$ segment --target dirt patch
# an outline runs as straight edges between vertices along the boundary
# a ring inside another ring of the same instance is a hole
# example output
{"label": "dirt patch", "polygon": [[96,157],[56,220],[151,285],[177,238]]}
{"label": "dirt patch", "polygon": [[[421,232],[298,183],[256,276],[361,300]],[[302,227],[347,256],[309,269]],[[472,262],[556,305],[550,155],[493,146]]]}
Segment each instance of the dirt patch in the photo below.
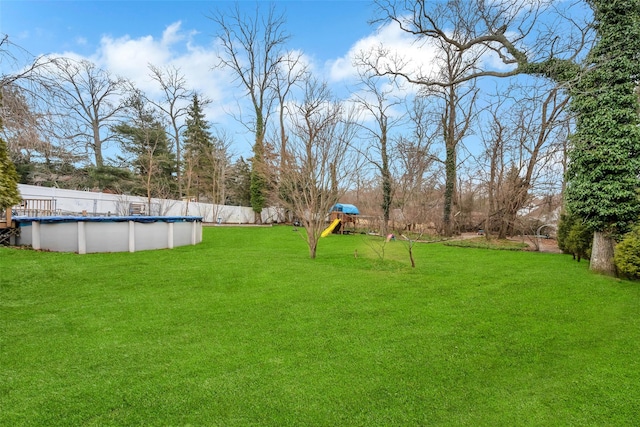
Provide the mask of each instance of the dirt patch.
{"label": "dirt patch", "polygon": [[522,237],[513,237],[508,239],[514,241],[522,242],[528,245],[530,251],[536,251],[548,253],[557,253],[559,254],[563,252],[558,248],[557,240],[550,238],[538,238],[537,241],[538,245],[538,249],[536,249],[536,245],[534,242],[535,238],[532,236],[527,236],[523,239]]}
{"label": "dirt patch", "polygon": [[[553,253],[563,253],[558,247],[557,240],[550,238],[539,238],[537,239],[540,252]],[[516,242],[523,242],[529,246],[529,250],[533,251],[537,250],[533,241],[535,238],[531,236],[525,236],[524,239],[521,237],[512,237],[507,239]],[[463,233],[457,238],[461,240],[474,239],[480,236],[476,233]]]}
{"label": "dirt patch", "polygon": [[[559,248],[556,240],[551,238],[547,239],[542,238],[544,239],[539,239],[539,246],[540,252],[558,253],[562,253],[562,252]],[[530,243],[528,244],[535,250],[534,244]]]}

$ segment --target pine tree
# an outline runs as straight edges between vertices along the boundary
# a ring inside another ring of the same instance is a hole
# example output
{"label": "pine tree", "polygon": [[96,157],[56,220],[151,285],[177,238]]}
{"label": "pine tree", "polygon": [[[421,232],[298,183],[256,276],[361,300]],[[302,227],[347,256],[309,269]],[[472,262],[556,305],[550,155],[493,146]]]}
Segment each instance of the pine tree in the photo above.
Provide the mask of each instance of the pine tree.
{"label": "pine tree", "polygon": [[195,94],[192,99],[192,102],[187,111],[186,127],[183,134],[184,150],[184,168],[183,175],[186,179],[186,190],[188,198],[195,197],[198,201],[205,193],[205,184],[208,171],[212,166],[208,160],[206,152],[210,150],[212,146],[212,138],[209,129],[209,125],[205,118],[199,97]]}
{"label": "pine tree", "polygon": [[166,132],[162,124],[152,110],[147,109],[141,98],[135,98],[129,101],[132,113],[132,119],[130,123],[123,123],[114,127],[113,130],[119,137],[124,152],[129,153],[132,157],[130,163],[140,182],[140,188],[138,193],[143,194],[149,198],[153,197],[168,198],[174,197],[178,191],[174,176],[175,168],[175,158],[170,146]]}
{"label": "pine tree", "polygon": [[198,97],[194,95],[192,102],[187,112],[186,127],[184,134],[185,160],[184,165],[185,169],[183,174],[186,178],[188,195],[199,200],[203,198],[210,203],[219,204],[225,204],[226,190],[225,180],[229,165],[228,148],[224,137],[219,138],[211,134],[209,125],[202,110],[202,105]]}
{"label": "pine tree", "polygon": [[638,194],[640,171],[640,125],[638,97],[635,92],[640,72],[640,0],[591,0],[595,16],[595,27],[598,39],[588,57],[587,67],[572,90],[572,108],[577,114],[576,131],[572,139],[566,196],[568,212],[581,218],[586,226],[595,232],[590,269],[611,274],[615,272],[613,261],[613,247],[615,238],[625,233],[640,216],[640,203]]}
{"label": "pine tree", "polygon": [[251,200],[250,181],[251,183],[251,169],[249,164],[241,157],[232,165],[227,178],[228,198],[228,204],[242,206],[250,206]]}

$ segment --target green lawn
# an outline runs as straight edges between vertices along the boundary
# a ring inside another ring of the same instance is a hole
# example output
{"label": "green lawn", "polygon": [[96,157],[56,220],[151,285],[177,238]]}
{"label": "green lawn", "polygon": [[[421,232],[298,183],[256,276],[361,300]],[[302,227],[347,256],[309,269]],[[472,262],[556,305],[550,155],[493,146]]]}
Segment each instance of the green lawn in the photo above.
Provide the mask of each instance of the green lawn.
{"label": "green lawn", "polygon": [[310,260],[304,240],[288,226],[268,228],[205,228],[203,244],[166,250],[129,253],[80,255],[0,248],[0,426],[248,426],[359,426],[466,425],[471,426],[640,425],[640,284],[593,275],[586,265],[563,255],[448,247],[441,244],[421,244],[414,246],[417,268],[411,269],[406,248],[399,240],[387,244],[381,261],[379,243],[361,235],[330,236],[320,242],[317,259]]}

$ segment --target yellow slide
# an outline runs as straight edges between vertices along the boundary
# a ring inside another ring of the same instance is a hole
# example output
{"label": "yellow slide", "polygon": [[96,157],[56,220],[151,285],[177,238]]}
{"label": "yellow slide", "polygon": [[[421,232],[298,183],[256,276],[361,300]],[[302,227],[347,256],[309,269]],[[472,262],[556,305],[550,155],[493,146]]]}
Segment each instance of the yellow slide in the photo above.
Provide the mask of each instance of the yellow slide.
{"label": "yellow slide", "polygon": [[332,232],[335,228],[340,222],[340,221],[341,220],[336,218],[321,234],[321,237],[325,237],[332,233]]}

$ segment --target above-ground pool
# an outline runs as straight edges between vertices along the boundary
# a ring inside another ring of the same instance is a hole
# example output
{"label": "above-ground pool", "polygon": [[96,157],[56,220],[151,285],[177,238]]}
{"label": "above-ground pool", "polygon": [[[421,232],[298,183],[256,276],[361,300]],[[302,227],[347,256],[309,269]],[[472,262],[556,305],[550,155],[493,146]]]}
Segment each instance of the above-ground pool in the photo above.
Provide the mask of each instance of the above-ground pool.
{"label": "above-ground pool", "polygon": [[59,252],[75,252],[80,254],[104,252],[130,252],[177,247],[178,246],[194,245],[202,241],[202,217],[184,216],[165,217],[160,216],[79,217],[73,216],[54,216],[50,217],[13,217],[20,231],[15,238],[15,245],[30,245],[36,250],[45,250]]}

